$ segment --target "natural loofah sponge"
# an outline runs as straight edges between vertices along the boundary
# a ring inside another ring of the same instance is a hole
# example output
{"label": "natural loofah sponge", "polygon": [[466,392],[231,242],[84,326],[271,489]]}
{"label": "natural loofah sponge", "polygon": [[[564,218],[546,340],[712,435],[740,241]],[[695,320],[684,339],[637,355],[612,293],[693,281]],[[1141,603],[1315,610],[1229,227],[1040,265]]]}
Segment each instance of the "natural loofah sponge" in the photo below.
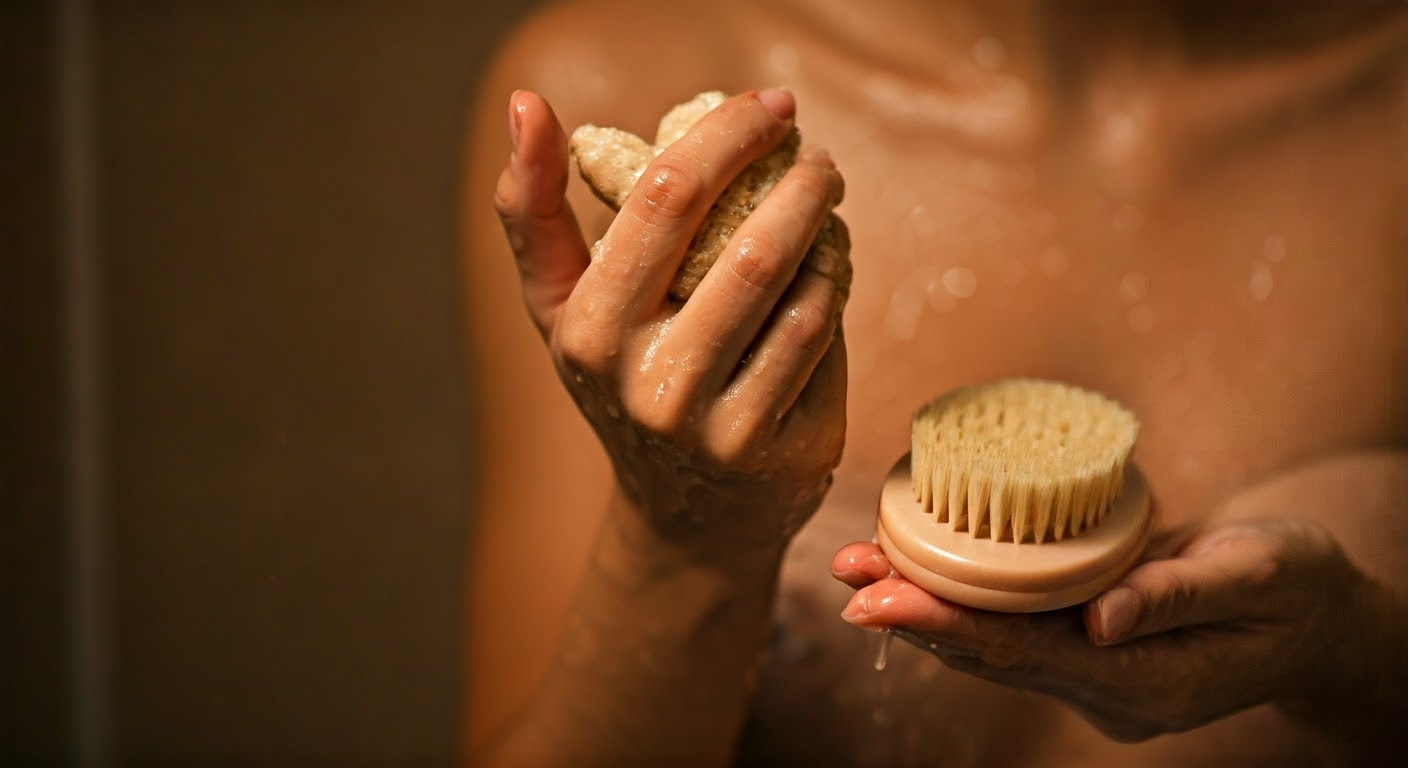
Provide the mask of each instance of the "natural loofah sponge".
{"label": "natural loofah sponge", "polygon": [[[726,95],[712,90],[675,107],[661,119],[654,145],[628,132],[614,128],[585,125],[574,130],[569,145],[583,178],[602,200],[618,212],[647,166],[665,148],[683,136],[700,118],[723,102]],[[801,137],[794,127],[777,147],[742,171],[712,207],[690,245],[669,291],[672,299],[687,301],[728,243],[735,231],[795,162]],[[804,265],[833,279],[844,294],[848,294],[851,278],[849,234],[842,220],[829,213],[804,258]]]}

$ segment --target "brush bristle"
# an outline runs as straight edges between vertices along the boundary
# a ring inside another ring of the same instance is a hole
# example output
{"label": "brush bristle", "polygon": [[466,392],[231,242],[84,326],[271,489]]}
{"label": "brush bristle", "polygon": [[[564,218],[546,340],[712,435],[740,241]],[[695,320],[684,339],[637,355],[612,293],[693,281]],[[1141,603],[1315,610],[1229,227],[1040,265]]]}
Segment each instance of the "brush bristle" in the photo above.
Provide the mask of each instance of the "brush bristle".
{"label": "brush bristle", "polygon": [[954,530],[998,540],[1041,542],[1076,535],[1099,522],[1119,495],[1125,463],[1133,449],[1139,426],[1132,413],[1102,395],[1059,383],[1036,380],[1006,380],[963,388],[938,398],[920,409],[913,419],[911,469],[916,500]]}

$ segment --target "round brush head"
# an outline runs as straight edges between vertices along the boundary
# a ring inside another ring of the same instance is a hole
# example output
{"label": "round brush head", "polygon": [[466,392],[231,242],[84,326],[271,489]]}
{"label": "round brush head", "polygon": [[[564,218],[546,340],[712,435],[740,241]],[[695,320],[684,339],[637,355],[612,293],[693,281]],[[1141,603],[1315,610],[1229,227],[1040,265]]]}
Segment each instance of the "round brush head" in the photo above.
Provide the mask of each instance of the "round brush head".
{"label": "round brush head", "polygon": [[882,489],[877,539],[900,574],[938,596],[975,607],[1016,612],[1047,610],[1080,603],[1117,581],[1138,559],[1149,534],[1148,494],[1141,475],[1128,461],[1138,433],[1138,422],[1130,412],[1102,395],[1059,383],[1031,380],[1009,380],[967,387],[940,397],[919,410],[912,423],[912,452],[895,466]]}

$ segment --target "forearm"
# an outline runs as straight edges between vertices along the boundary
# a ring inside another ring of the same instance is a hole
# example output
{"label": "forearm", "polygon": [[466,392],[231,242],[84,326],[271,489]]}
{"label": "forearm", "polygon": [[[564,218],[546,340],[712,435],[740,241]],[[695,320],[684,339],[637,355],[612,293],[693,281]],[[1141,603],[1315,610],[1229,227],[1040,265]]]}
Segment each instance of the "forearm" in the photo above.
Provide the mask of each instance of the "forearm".
{"label": "forearm", "polygon": [[1331,638],[1321,651],[1310,656],[1298,688],[1280,702],[1280,708],[1321,746],[1326,764],[1349,766],[1395,764],[1408,743],[1408,616],[1408,494],[1408,454],[1403,451],[1377,451],[1339,455],[1306,467],[1247,496],[1243,516],[1274,510],[1277,515],[1305,520],[1328,530],[1346,558],[1344,576],[1337,580],[1334,614],[1317,619],[1332,630]]}
{"label": "forearm", "polygon": [[766,642],[781,551],[754,553],[732,562],[694,557],[652,537],[619,494],[615,495],[565,625],[558,652],[545,681],[522,712],[496,740],[483,762],[492,765],[617,765],[630,763],[723,764],[729,762],[748,707],[753,669]]}
{"label": "forearm", "polygon": [[1310,692],[1286,700],[1280,708],[1309,734],[1319,747],[1325,764],[1336,766],[1379,766],[1397,763],[1408,744],[1408,653],[1408,607],[1402,598],[1403,592],[1367,578],[1359,591],[1346,601],[1346,618],[1342,642],[1325,656],[1319,674],[1309,678]]}

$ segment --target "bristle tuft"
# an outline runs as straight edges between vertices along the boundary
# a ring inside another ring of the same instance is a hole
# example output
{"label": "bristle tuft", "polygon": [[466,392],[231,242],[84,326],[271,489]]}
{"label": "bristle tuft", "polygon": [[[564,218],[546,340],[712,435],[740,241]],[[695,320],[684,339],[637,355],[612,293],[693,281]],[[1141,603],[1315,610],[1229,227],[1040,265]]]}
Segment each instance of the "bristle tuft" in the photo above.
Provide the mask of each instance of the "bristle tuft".
{"label": "bristle tuft", "polygon": [[1130,412],[1102,395],[1058,383],[1035,380],[1009,380],[963,388],[939,398],[920,409],[913,420],[911,467],[916,501],[953,530],[967,530],[971,535],[1040,543],[1077,535],[1101,521],[1118,496],[1125,464],[1136,440],[1139,424]]}

